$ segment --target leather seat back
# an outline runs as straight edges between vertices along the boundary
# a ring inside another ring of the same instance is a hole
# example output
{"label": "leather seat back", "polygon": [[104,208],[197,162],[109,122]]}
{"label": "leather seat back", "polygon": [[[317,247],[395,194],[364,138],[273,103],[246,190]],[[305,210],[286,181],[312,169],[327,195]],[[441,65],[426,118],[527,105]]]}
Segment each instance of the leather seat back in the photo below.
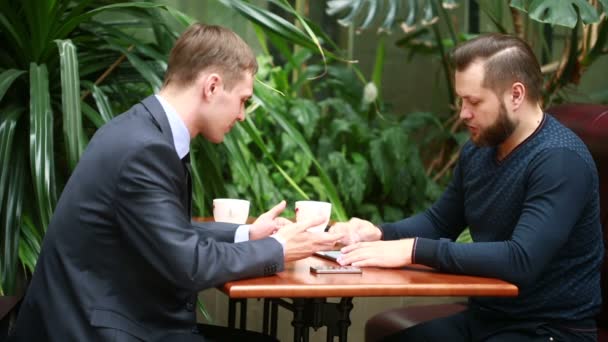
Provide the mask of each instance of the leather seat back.
{"label": "leather seat back", "polygon": [[598,318],[598,325],[604,329],[608,329],[608,234],[608,105],[572,104],[566,104],[553,107],[545,111],[551,114],[563,124],[571,129],[582,139],[589,149],[595,161],[598,171],[600,186],[600,220],[603,228],[604,248],[604,259],[601,270],[602,276],[601,281],[603,302],[601,312]]}

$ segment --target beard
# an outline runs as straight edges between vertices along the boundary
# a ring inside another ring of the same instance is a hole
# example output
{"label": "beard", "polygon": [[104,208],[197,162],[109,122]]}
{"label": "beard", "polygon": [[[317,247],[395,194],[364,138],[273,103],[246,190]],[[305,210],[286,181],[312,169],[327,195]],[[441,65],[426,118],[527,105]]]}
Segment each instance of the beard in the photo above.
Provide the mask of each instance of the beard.
{"label": "beard", "polygon": [[480,131],[477,136],[471,136],[471,139],[474,144],[479,147],[486,146],[497,146],[503,143],[514,131],[517,125],[514,121],[509,118],[507,114],[507,110],[505,104],[501,100],[498,116],[494,123],[488,127]]}

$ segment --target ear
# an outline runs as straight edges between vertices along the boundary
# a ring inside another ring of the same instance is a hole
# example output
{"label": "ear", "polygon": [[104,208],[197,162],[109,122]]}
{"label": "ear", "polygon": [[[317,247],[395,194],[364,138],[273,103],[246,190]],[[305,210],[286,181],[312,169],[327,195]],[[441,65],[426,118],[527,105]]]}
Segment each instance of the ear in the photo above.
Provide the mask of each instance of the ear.
{"label": "ear", "polygon": [[510,101],[512,108],[514,111],[516,110],[524,103],[526,94],[526,89],[524,85],[520,82],[516,82],[512,85],[511,89],[511,93],[509,101]]}
{"label": "ear", "polygon": [[202,76],[201,84],[202,88],[202,94],[205,99],[210,99],[214,97],[223,85],[222,84],[222,79],[220,75],[216,73],[211,73]]}

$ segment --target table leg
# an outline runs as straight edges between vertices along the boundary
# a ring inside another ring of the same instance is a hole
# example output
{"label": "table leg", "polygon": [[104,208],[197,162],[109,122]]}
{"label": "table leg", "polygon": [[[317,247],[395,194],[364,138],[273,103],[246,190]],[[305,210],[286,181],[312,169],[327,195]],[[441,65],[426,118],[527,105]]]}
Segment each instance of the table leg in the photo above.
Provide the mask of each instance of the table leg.
{"label": "table leg", "polygon": [[337,307],[339,317],[338,319],[339,341],[342,342],[347,342],[347,336],[348,328],[351,324],[349,317],[351,311],[353,307],[352,301],[352,297],[347,298],[342,298],[339,303]]}
{"label": "table leg", "polygon": [[229,299],[228,323],[228,327],[234,329],[236,326],[236,305],[240,303],[240,329],[246,329],[247,299]]}
{"label": "table leg", "polygon": [[276,301],[289,310],[293,312],[294,341],[299,342],[304,341],[308,341],[309,335],[309,328],[317,329],[323,326],[327,327],[326,341],[332,342],[337,335],[340,342],[347,342],[347,337],[348,329],[351,324],[349,316],[353,307],[352,298],[342,298],[339,303],[328,303],[325,298],[293,298],[291,305],[278,298]]}
{"label": "table leg", "polygon": [[247,313],[247,299],[241,299],[240,302],[240,329],[245,330],[247,329],[247,321],[246,317]]}
{"label": "table leg", "polygon": [[267,298],[264,299],[263,310],[263,320],[262,333],[267,336],[269,329],[269,323],[270,309],[270,305],[271,299]]}
{"label": "table leg", "polygon": [[[325,298],[292,298],[292,303],[279,298],[268,298],[264,300],[263,327],[263,333],[267,335],[270,329],[270,336],[277,338],[278,310],[279,305],[293,313],[293,319],[291,323],[294,329],[294,341],[299,342],[309,342],[309,328],[317,329],[322,326],[327,326],[327,332],[326,338],[328,342],[333,342],[336,335],[340,342],[347,342],[347,337],[348,329],[351,324],[349,316],[353,308],[352,297],[341,298],[340,303],[328,303]],[[228,324],[232,329],[236,326],[235,322],[236,318],[236,304],[241,304],[240,329],[246,329],[246,316],[247,304],[246,299],[229,299],[229,311]]]}
{"label": "table leg", "polygon": [[232,329],[236,328],[235,327],[236,306],[236,300],[231,298],[229,300],[228,323],[228,327]]}
{"label": "table leg", "polygon": [[326,341],[327,342],[334,342],[334,339],[335,333],[332,326],[327,326]]}
{"label": "table leg", "polygon": [[278,313],[278,304],[275,299],[271,299],[271,325],[270,332],[271,336],[276,338],[277,336]]}
{"label": "table leg", "polygon": [[305,320],[304,313],[305,307],[307,302],[305,299],[293,298],[293,312],[294,316],[291,324],[294,328],[294,341],[297,342],[308,341],[308,327]]}

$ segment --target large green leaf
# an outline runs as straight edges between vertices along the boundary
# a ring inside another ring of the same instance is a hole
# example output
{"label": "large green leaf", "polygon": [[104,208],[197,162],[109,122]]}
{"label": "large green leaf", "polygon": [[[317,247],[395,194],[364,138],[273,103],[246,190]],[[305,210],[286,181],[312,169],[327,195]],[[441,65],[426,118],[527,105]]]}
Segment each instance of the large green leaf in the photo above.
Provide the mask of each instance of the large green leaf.
{"label": "large green leaf", "polygon": [[[10,165],[10,161],[14,153],[13,148],[13,144],[15,135],[15,131],[19,117],[23,111],[23,109],[14,107],[3,110],[0,114],[0,160],[4,161],[5,165]],[[3,200],[7,197],[9,180],[10,180],[9,171],[12,167],[4,167],[0,168],[0,211],[3,207]]]}
{"label": "large green leaf", "polygon": [[[504,4],[503,2],[498,2],[494,0],[488,0],[484,1],[478,0],[479,8],[492,22],[496,28],[500,33],[506,34],[509,32],[502,23],[503,16],[502,11]],[[518,4],[514,4],[512,0],[511,5],[512,7],[520,9]]]}
{"label": "large green leaf", "polygon": [[[92,17],[102,12],[109,10],[118,10],[128,8],[147,8],[145,9],[160,8],[167,9],[169,6],[148,2],[123,2],[99,7],[85,13],[72,17],[61,26],[56,32],[54,38],[63,39],[79,25],[84,22],[88,21]],[[170,12],[173,14],[177,12],[175,9]]]}
{"label": "large green leaf", "polygon": [[32,48],[32,57],[33,61],[40,61],[40,58],[49,41],[48,37],[52,23],[56,18],[53,16],[52,9],[54,1],[29,1],[23,0],[21,8],[22,19],[27,23],[30,35],[28,43]]}
{"label": "large green leaf", "polygon": [[[6,185],[6,199],[3,206],[0,209],[0,230],[2,238],[2,244],[0,247],[1,255],[0,268],[0,292],[6,295],[14,294],[16,290],[16,278],[18,266],[19,228],[21,224],[22,208],[24,191],[23,186],[24,182],[24,178],[27,172],[24,160],[25,152],[21,145],[17,144],[11,154],[9,159],[3,159],[8,156],[3,153],[2,160],[8,163],[11,167],[3,168],[2,173],[7,169],[9,182]],[[19,110],[9,112],[7,117],[0,126],[0,138],[4,144],[4,136],[11,135],[7,132],[15,129],[14,122],[18,118]]]}
{"label": "large green leaf", "polygon": [[[327,64],[325,56],[324,51],[318,38],[303,16],[294,9],[291,6],[287,0],[283,0],[284,5],[290,9],[290,13],[294,15],[298,20],[300,25],[303,27],[307,34],[309,39],[313,42],[320,54],[323,61],[323,65],[326,67]],[[325,67],[324,74],[327,70]]]}
{"label": "large green leaf", "polygon": [[105,122],[104,118],[102,118],[102,115],[90,106],[85,102],[81,102],[81,109],[84,116],[92,122],[96,128],[100,128]]}
{"label": "large green leaf", "polygon": [[367,186],[366,181],[368,174],[369,165],[363,156],[358,153],[354,153],[351,155],[353,162],[349,162],[343,153],[333,151],[328,156],[328,163],[327,167],[336,174],[340,193],[346,204],[350,204],[350,207],[356,206],[360,204]]}
{"label": "large green leaf", "polygon": [[278,15],[243,1],[235,0],[219,0],[225,5],[235,10],[249,20],[261,26],[266,29],[271,31],[296,44],[312,49],[316,48],[315,44],[309,39],[310,38],[294,25]]}
{"label": "large green leaf", "polygon": [[84,148],[84,143],[81,138],[83,133],[80,104],[80,88],[78,66],[78,59],[76,53],[76,48],[70,40],[56,40],[59,49],[61,68],[62,101],[63,117],[63,130],[68,162],[70,169],[74,169]]}
{"label": "large green leaf", "polygon": [[25,171],[24,163],[21,162],[24,156],[17,156],[18,160],[11,169],[11,176],[12,180],[9,186],[8,196],[9,196],[1,223],[4,228],[2,235],[4,237],[2,255],[2,292],[9,295],[15,293],[16,289],[16,278],[18,266],[19,232],[20,221],[23,201],[23,186]]}
{"label": "large green leaf", "polygon": [[87,45],[83,45],[79,48],[85,51],[78,56],[79,60],[79,73],[81,80],[81,87],[86,87],[85,82],[93,77],[95,77],[109,68],[108,61],[115,60],[119,58],[118,52],[106,50],[102,51],[90,49]]}
{"label": "large green leaf", "polygon": [[[338,19],[338,23],[344,26],[351,26],[356,28],[358,32],[369,28],[372,23],[378,22],[382,19],[381,24],[378,28],[378,32],[390,32],[399,11],[400,4],[406,0],[329,0],[327,3],[326,13],[331,16],[341,13],[343,13],[342,18]],[[407,6],[408,14],[403,23],[409,27],[414,26],[417,19],[417,8],[419,0],[409,0]],[[362,23],[358,22],[362,19]]]}
{"label": "large green leaf", "polygon": [[196,19],[183,13],[184,12],[179,11],[172,7],[166,7],[167,11],[183,26],[186,27],[191,25],[195,23]]}
{"label": "large green leaf", "polygon": [[[338,47],[328,34],[323,31],[316,23],[305,17],[301,15],[297,16],[299,21],[303,22],[310,27],[313,32],[315,36],[319,37],[319,40],[323,42],[323,44],[327,44],[331,46],[333,50],[338,50]],[[297,11],[297,13],[302,12],[297,10],[293,8],[289,2],[284,0],[268,0],[268,2],[273,4],[277,6],[287,13],[289,13],[295,16]]]}
{"label": "large green leaf", "polygon": [[135,50],[148,57],[156,61],[162,62],[164,69],[166,69],[166,61],[168,56],[159,52],[148,44],[147,44],[140,39],[136,38],[131,35],[125,33],[118,28],[107,24],[94,22],[91,26],[93,30],[111,45],[126,46],[133,46]]}
{"label": "large green leaf", "polygon": [[[208,216],[207,211],[211,204],[213,198],[225,196],[225,182],[223,178],[221,160],[217,150],[216,146],[199,136],[192,141],[190,153],[192,177],[193,179],[193,200],[196,214],[203,216]],[[202,176],[204,169],[204,178]]]}
{"label": "large green leaf", "polygon": [[[280,177],[290,185],[298,183],[288,171],[283,167],[280,164],[272,154],[273,147],[258,139],[261,133],[255,126],[245,128],[246,124],[238,124],[226,138],[224,145],[228,153],[227,159],[231,170],[231,178],[240,191],[242,188],[249,193],[248,197],[253,199],[254,208],[258,210],[256,214],[264,212],[272,205],[285,198],[285,194],[289,188],[279,190],[275,182],[275,174],[268,169],[270,167],[275,167],[279,169]],[[260,159],[254,153],[250,147],[251,142],[259,146],[264,158]],[[253,138],[247,129],[254,130],[255,135]],[[294,187],[290,188],[298,192],[303,190],[298,187]],[[267,159],[272,161],[267,167]],[[262,146],[257,144],[265,144]]]}
{"label": "large green leaf", "polygon": [[96,85],[92,83],[88,83],[84,86],[89,88],[92,94],[94,99],[97,106],[98,113],[101,117],[104,123],[109,122],[114,116],[108,97],[102,89]]}
{"label": "large green leaf", "polygon": [[326,188],[327,195],[333,205],[333,211],[337,220],[343,221],[348,219],[341,201],[337,193],[335,186],[327,174],[310,149],[309,145],[304,138],[299,130],[281,115],[270,109],[268,113],[294,141],[301,149],[304,153],[310,157],[322,181]]}
{"label": "large green leaf", "polygon": [[160,77],[154,69],[150,65],[135,54],[130,52],[126,48],[119,47],[118,49],[126,56],[132,65],[145,80],[149,83],[155,93],[159,91],[162,85],[162,81]]}
{"label": "large green leaf", "polygon": [[586,0],[562,0],[558,1],[552,0],[534,0],[530,2],[529,0],[511,0],[510,6],[528,12],[530,18],[539,22],[574,28],[578,20],[579,14],[584,23],[588,24],[598,22],[600,18],[595,8]]}
{"label": "large green leaf", "polygon": [[384,68],[386,47],[386,35],[382,33],[378,38],[376,45],[377,50],[376,53],[375,62],[372,76],[372,80],[379,93],[382,88],[382,77]]}
{"label": "large green leaf", "polygon": [[524,12],[527,12],[529,5],[532,0],[511,0],[509,5],[512,7]]}
{"label": "large green leaf", "polygon": [[19,258],[27,270],[31,273],[33,273],[35,268],[36,262],[39,256],[43,237],[42,236],[32,221],[27,215],[23,215],[20,233],[19,254]]}
{"label": "large green leaf", "polygon": [[[16,16],[8,14],[13,10],[8,4],[1,0],[0,4],[2,4],[0,14],[0,31],[4,31],[8,33],[7,38],[11,41],[5,43],[10,44],[14,44],[15,51],[21,52],[25,49],[27,45],[24,41],[24,37],[25,31],[23,27],[19,25],[19,21],[16,23],[11,22],[8,18],[13,18]],[[20,58],[25,58],[24,54],[20,53]]]}
{"label": "large green leaf", "polygon": [[391,162],[388,156],[385,152],[386,150],[382,140],[380,139],[375,139],[370,142],[369,150],[370,148],[370,157],[372,166],[383,187],[383,194],[389,193],[392,187],[391,166]]}
{"label": "large green leaf", "polygon": [[7,90],[9,89],[15,79],[16,79],[25,72],[25,71],[13,69],[8,69],[0,74],[0,101],[2,101],[2,99]]}
{"label": "large green leaf", "polygon": [[288,10],[292,14],[297,17],[304,28],[305,32],[303,32],[293,24],[278,15],[249,3],[238,0],[221,0],[219,1],[235,10],[247,19],[260,26],[266,31],[270,31],[280,36],[290,42],[307,48],[313,51],[319,51],[323,58],[326,55],[334,58],[338,58],[335,54],[323,49],[320,44],[317,37],[310,26],[303,17],[283,1],[283,8]]}
{"label": "large green leaf", "polygon": [[600,0],[598,1],[602,4],[603,10],[604,13],[608,14],[608,0]]}
{"label": "large green leaf", "polygon": [[250,137],[257,146],[261,149],[265,156],[269,158],[270,161],[273,165],[290,185],[305,199],[308,199],[308,195],[300,188],[283,168],[279,164],[275,159],[267,148],[262,138],[262,132],[258,130],[253,121],[248,116],[247,119],[243,122],[241,124]]}
{"label": "large green leaf", "polygon": [[56,200],[53,139],[53,115],[51,107],[48,80],[48,73],[45,65],[39,65],[32,63],[30,68],[30,164],[40,221],[44,229],[48,227],[52,214]]}
{"label": "large green leaf", "polygon": [[251,165],[247,162],[249,161],[242,151],[239,145],[240,132],[239,131],[240,125],[239,125],[233,129],[230,134],[226,136],[223,142],[224,146],[228,152],[228,159],[230,160],[230,164],[235,173],[237,173],[239,178],[245,181],[245,186],[250,186],[250,182],[252,181],[253,177],[251,174]]}

